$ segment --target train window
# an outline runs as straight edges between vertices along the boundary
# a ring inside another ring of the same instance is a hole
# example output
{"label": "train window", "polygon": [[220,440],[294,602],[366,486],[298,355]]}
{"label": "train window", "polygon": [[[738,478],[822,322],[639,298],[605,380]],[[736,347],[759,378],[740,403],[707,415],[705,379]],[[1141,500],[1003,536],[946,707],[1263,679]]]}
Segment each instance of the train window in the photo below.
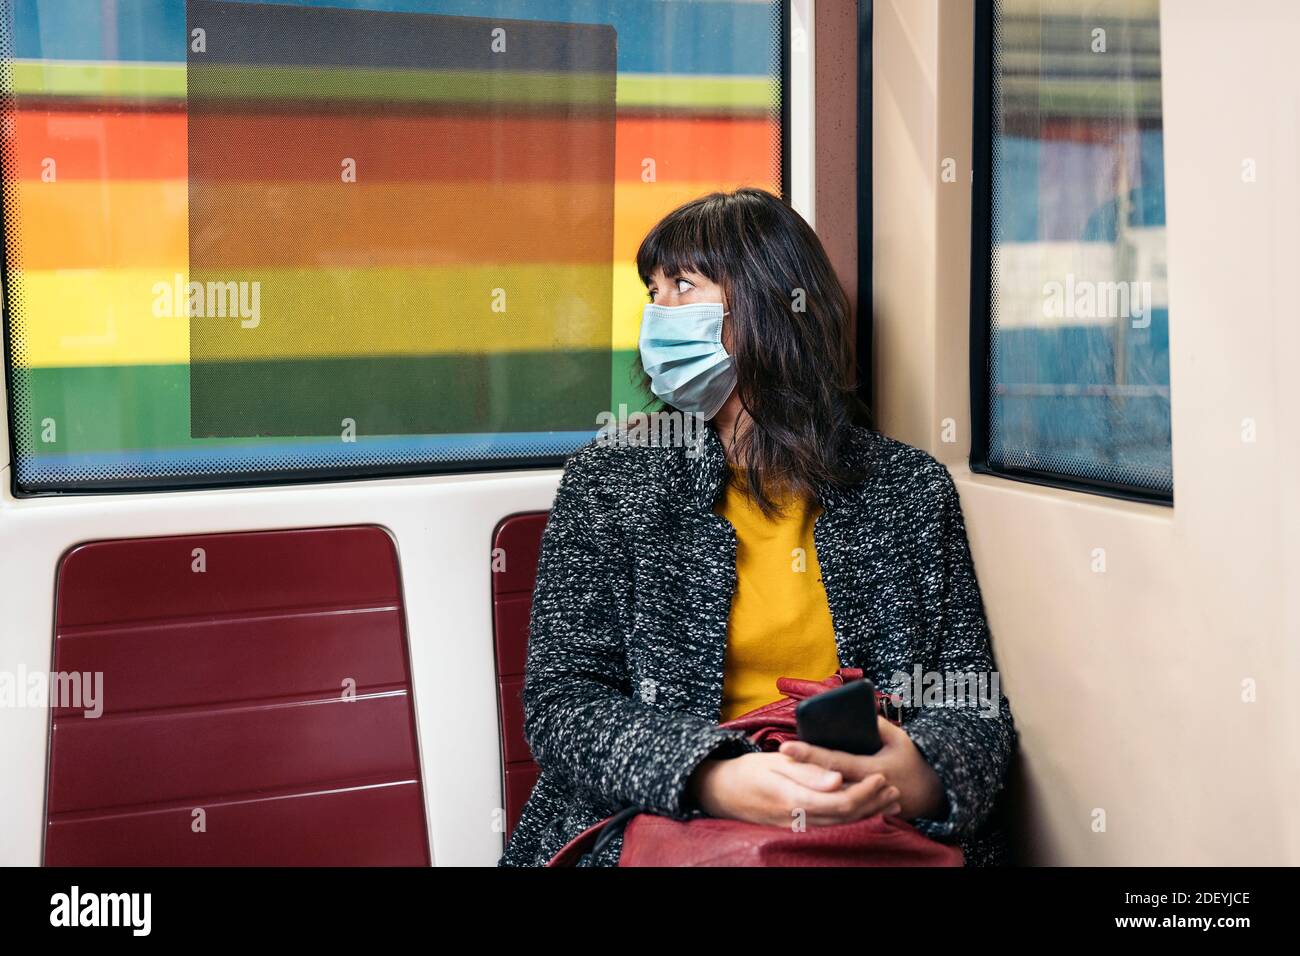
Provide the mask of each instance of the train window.
{"label": "train window", "polygon": [[992,0],[978,4],[972,286],[972,468],[1023,479],[1150,501],[1172,502],[1169,343],[1158,0],[1137,0],[1119,5],[1088,0]]}
{"label": "train window", "polygon": [[329,0],[296,2],[14,0],[0,29],[4,133],[5,331],[14,486],[16,494],[168,487],[554,465],[597,432],[599,412],[645,404],[632,372],[643,293],[632,261],[639,238],[667,211],[702,192],[748,185],[785,192],[785,3],[723,0]]}

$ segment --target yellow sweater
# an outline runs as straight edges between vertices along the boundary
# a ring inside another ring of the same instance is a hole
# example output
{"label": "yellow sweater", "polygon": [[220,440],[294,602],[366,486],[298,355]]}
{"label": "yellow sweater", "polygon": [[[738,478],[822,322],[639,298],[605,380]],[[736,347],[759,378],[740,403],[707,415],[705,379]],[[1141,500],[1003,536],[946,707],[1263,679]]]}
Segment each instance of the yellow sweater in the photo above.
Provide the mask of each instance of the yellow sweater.
{"label": "yellow sweater", "polygon": [[822,680],[840,667],[833,626],[814,546],[813,525],[821,509],[817,501],[781,499],[786,514],[773,520],[765,517],[741,486],[744,470],[732,465],[732,478],[714,509],[735,527],[737,539],[737,582],[729,618],[721,719],[728,720],[784,696],[776,689],[776,678],[784,676]]}

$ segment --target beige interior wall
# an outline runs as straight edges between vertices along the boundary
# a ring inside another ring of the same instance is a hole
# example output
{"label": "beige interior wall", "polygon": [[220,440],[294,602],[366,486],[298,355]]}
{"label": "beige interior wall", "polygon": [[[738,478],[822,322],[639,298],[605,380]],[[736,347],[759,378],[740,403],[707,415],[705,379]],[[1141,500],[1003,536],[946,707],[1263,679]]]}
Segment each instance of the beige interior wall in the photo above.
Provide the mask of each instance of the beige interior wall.
{"label": "beige interior wall", "polygon": [[[1292,281],[1300,255],[1300,135],[1300,7],[1287,0],[1246,0],[1227,17],[1217,0],[1180,0],[1163,4],[1162,21],[1175,508],[1135,504],[969,473],[968,332],[972,6],[967,0],[876,0],[874,49],[874,277],[876,410],[883,431],[929,450],[948,464],[958,482],[1003,680],[1021,735],[1021,759],[1013,784],[1019,848],[1024,862],[1055,864],[1300,864],[1300,596],[1300,504],[1300,377],[1300,323]],[[939,182],[943,157],[957,159],[959,183]],[[1095,548],[1106,549],[1106,572],[1092,571]],[[1242,441],[1242,421],[1254,419],[1258,439]],[[1241,182],[1245,159],[1255,160],[1256,182]],[[956,442],[941,441],[946,417],[956,423]],[[1258,688],[1255,702],[1242,700],[1246,680]]]}

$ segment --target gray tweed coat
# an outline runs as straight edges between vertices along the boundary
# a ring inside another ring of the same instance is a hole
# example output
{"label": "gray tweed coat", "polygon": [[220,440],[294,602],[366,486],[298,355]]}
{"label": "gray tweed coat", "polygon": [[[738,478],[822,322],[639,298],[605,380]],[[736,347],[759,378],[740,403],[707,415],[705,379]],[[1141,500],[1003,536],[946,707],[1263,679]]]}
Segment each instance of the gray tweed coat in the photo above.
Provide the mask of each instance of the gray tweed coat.
{"label": "gray tweed coat", "polygon": [[[541,774],[498,865],[542,865],[571,838],[609,814],[634,804],[681,821],[703,814],[684,794],[689,774],[705,757],[737,755],[755,749],[740,731],[719,728],[728,618],[736,577],[734,528],[711,509],[728,477],[724,447],[710,424],[698,449],[612,446],[593,440],[568,458],[544,533],[532,605],[523,694],[525,734]],[[870,467],[866,480],[848,489],[819,489],[823,511],[814,525],[814,539],[842,666],[859,667],[884,690],[898,672],[989,673],[993,668],[988,631],[956,489],[946,468],[923,451],[858,426],[849,452]],[[917,706],[904,708],[902,725],[941,779],[947,795],[947,818],[911,821],[926,835],[962,845],[969,866],[1007,862],[996,805],[1017,740],[1009,703],[998,689],[997,707]],[[581,865],[616,865],[621,848],[620,836]]]}

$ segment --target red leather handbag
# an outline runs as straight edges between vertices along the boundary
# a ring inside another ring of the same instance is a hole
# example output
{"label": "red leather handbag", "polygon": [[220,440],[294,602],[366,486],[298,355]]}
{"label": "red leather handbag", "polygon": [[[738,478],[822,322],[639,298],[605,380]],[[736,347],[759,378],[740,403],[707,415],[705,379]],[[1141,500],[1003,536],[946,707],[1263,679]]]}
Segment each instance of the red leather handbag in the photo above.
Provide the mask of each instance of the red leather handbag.
{"label": "red leather handbag", "polygon": [[[576,836],[549,861],[546,866],[573,866],[585,854],[599,849],[622,828],[624,837],[618,866],[962,866],[964,861],[960,847],[927,838],[902,818],[879,815],[848,823],[795,830],[790,828],[708,817],[679,821],[630,807],[604,819]],[[799,701],[863,677],[861,669],[843,668],[822,681],[780,677],[776,686],[786,696],[720,725],[743,730],[765,751],[776,751],[784,740],[797,739],[795,709]],[[878,709],[885,697],[877,691]]]}

